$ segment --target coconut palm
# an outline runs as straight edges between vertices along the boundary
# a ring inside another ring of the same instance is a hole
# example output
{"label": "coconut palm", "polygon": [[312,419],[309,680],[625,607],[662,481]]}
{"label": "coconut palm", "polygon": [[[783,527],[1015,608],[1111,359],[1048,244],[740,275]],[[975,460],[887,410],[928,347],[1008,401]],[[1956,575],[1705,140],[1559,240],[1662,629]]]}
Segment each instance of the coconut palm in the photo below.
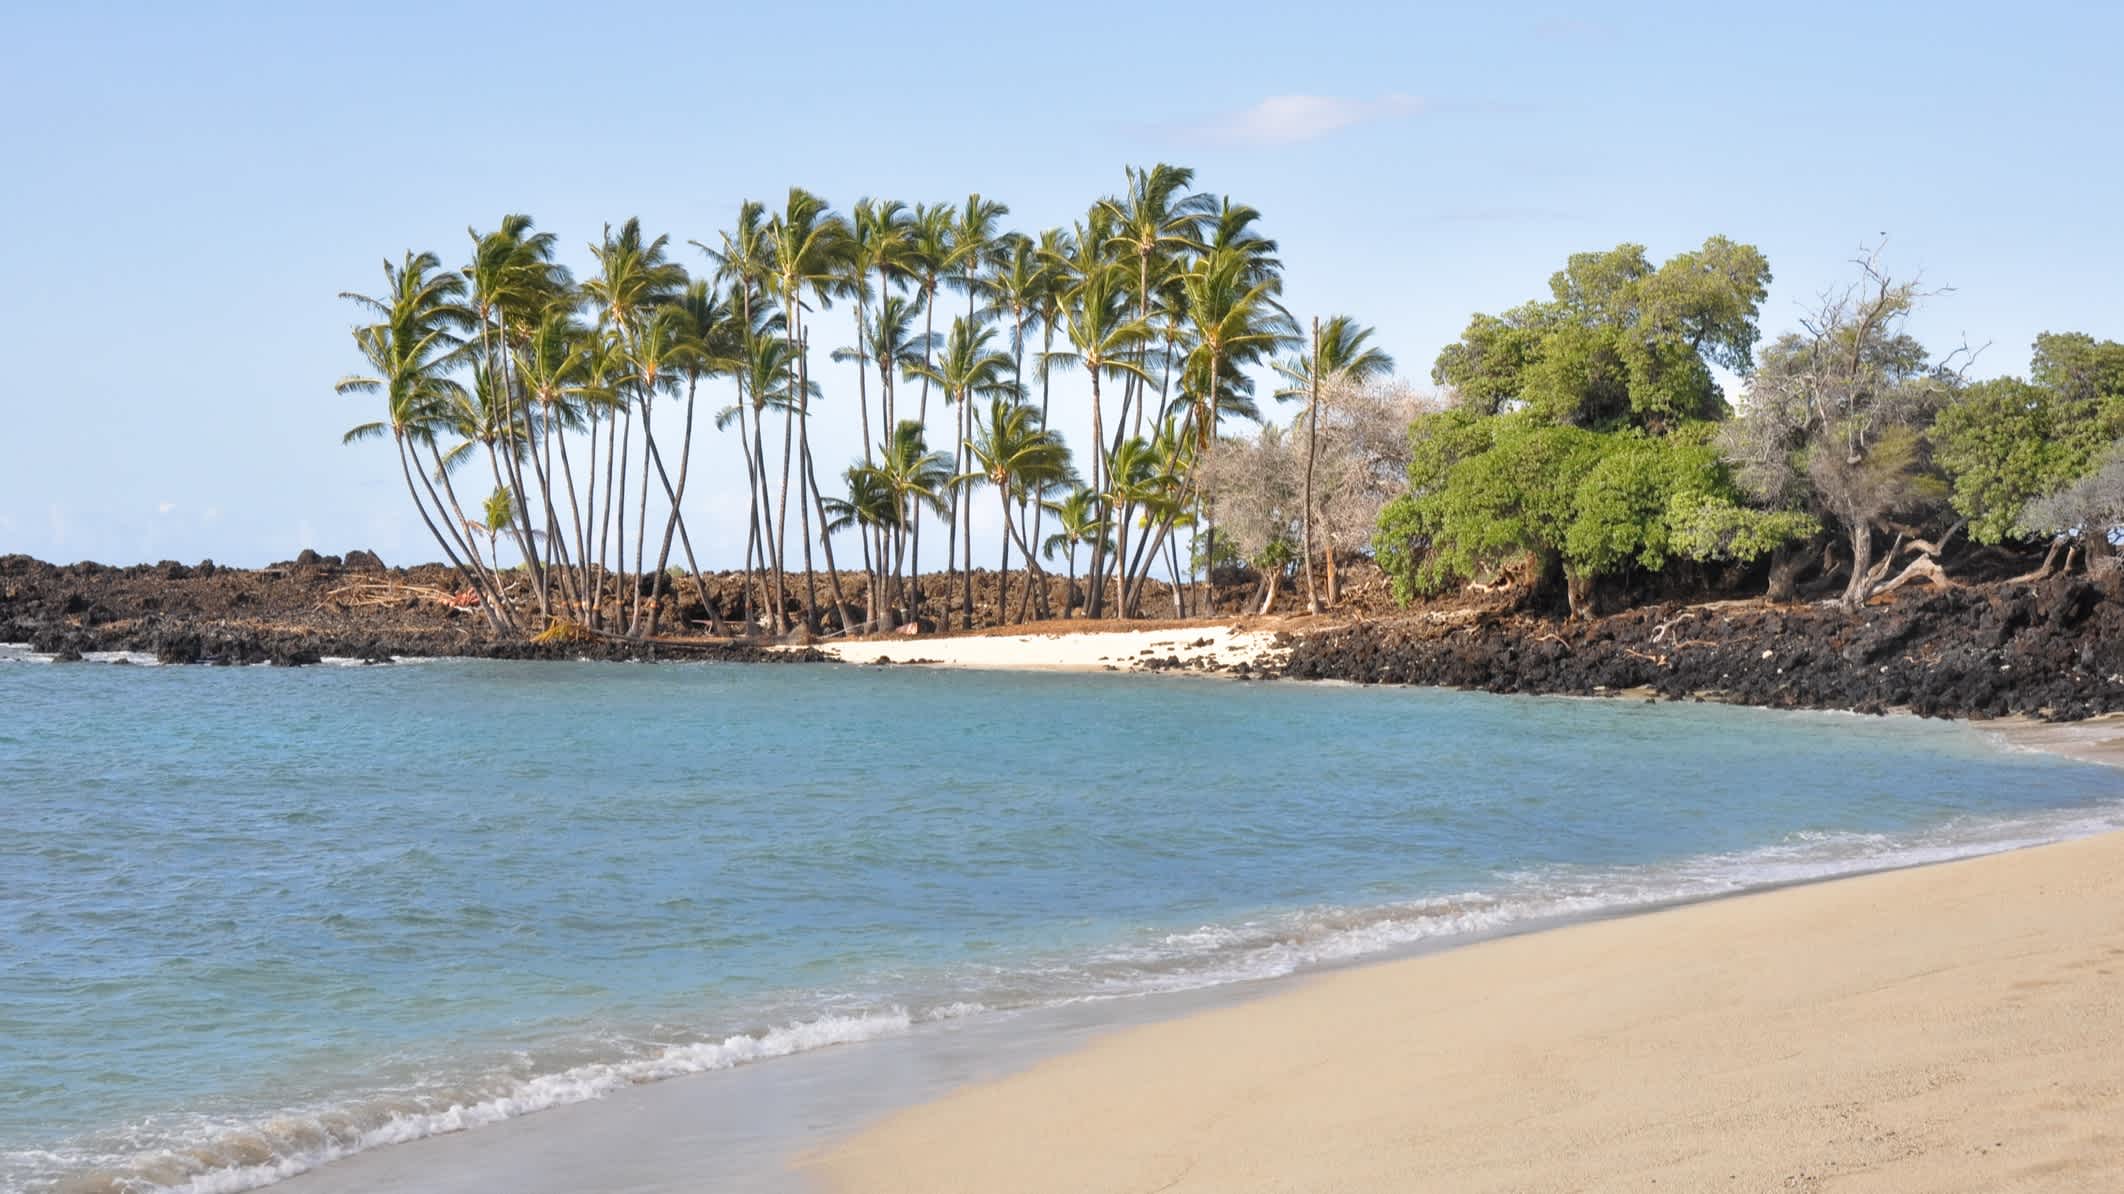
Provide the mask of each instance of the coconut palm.
{"label": "coconut palm", "polygon": [[499,227],[486,234],[467,228],[473,243],[472,259],[461,271],[469,286],[468,305],[478,324],[479,367],[498,400],[501,426],[506,437],[499,446],[498,460],[507,467],[506,483],[512,497],[507,510],[514,521],[509,525],[522,549],[542,617],[550,612],[549,584],[538,552],[529,547],[536,535],[530,521],[532,512],[520,463],[530,458],[541,490],[541,503],[553,523],[549,482],[538,456],[514,439],[519,404],[523,401],[513,377],[510,348],[530,333],[548,308],[573,298],[568,272],[552,261],[557,238],[551,233],[536,231],[531,217],[520,214],[504,215]]}
{"label": "coconut palm", "polygon": [[[1148,323],[1132,316],[1119,269],[1095,266],[1082,277],[1057,312],[1071,349],[1044,354],[1043,366],[1059,364],[1082,366],[1090,380],[1093,447],[1093,489],[1104,493],[1113,468],[1103,422],[1102,381],[1115,378],[1146,382],[1149,377],[1135,356],[1150,334]],[[1103,607],[1105,553],[1103,536],[1093,541],[1090,571],[1093,587],[1088,604],[1087,615],[1097,619]],[[1125,550],[1127,533],[1123,526],[1116,542]]]}
{"label": "coconut palm", "polygon": [[[854,319],[857,335],[852,357],[843,357],[844,350],[835,351],[834,360],[853,359],[858,364],[859,410],[866,461],[871,453],[871,433],[865,364],[873,359],[871,342],[867,338],[866,315],[874,295],[879,302],[889,299],[895,280],[905,275],[912,247],[911,216],[905,204],[897,200],[881,201],[865,198],[855,203],[850,223],[853,240],[846,262],[849,274],[842,287],[854,301]],[[889,391],[880,391],[881,427],[891,427],[893,418]]]}
{"label": "coconut palm", "polygon": [[[1290,317],[1275,300],[1276,275],[1260,271],[1257,259],[1238,248],[1226,247],[1205,252],[1180,278],[1181,314],[1192,346],[1183,368],[1182,387],[1200,451],[1207,451],[1226,412],[1259,418],[1251,399],[1252,383],[1242,370],[1289,343],[1296,329]],[[1205,609],[1215,609],[1215,569],[1209,569]],[[1209,558],[1215,559],[1215,528],[1207,527]],[[1198,502],[1197,519],[1205,524]]]}
{"label": "coconut palm", "polygon": [[796,405],[785,417],[785,449],[777,533],[785,535],[789,476],[790,422],[792,418],[799,461],[799,519],[805,574],[805,615],[807,627],[815,631],[819,626],[810,532],[811,510],[816,509],[822,530],[821,542],[840,618],[846,626],[850,611],[842,596],[830,536],[824,534],[823,498],[818,489],[808,436],[809,400],[812,392],[808,374],[808,337],[804,320],[806,292],[823,309],[831,304],[832,292],[846,273],[846,261],[854,250],[853,235],[845,219],[832,212],[824,199],[799,187],[790,188],[783,210],[771,217],[767,225],[775,290],[797,351],[793,362]]}
{"label": "coconut palm", "polygon": [[[654,634],[660,617],[660,598],[674,536],[678,536],[713,631],[722,634],[723,626],[700,569],[680,510],[689,476],[698,386],[703,377],[735,371],[741,350],[734,314],[725,297],[704,279],[690,282],[673,303],[659,312],[658,321],[671,338],[660,367],[667,376],[674,370],[683,381],[685,419],[676,483],[670,478],[653,439],[649,440],[651,458],[670,503],[649,597],[650,616],[646,631]],[[645,405],[644,430],[650,426]]]}
{"label": "coconut palm", "polygon": [[582,618],[588,578],[573,574],[568,539],[562,527],[552,492],[556,475],[564,486],[572,522],[575,560],[582,560],[586,541],[577,484],[567,448],[568,434],[583,427],[592,405],[610,400],[611,395],[599,389],[594,376],[595,336],[564,309],[550,309],[512,353],[515,380],[537,416],[540,463],[538,469],[546,495],[544,540],[549,557],[558,567],[566,597]]}
{"label": "coconut palm", "polygon": [[[1395,363],[1390,355],[1369,343],[1375,331],[1346,315],[1337,315],[1323,323],[1316,317],[1313,322],[1311,351],[1276,365],[1288,383],[1275,394],[1279,401],[1306,400],[1307,433],[1306,464],[1304,476],[1301,553],[1310,612],[1319,613],[1321,606],[1312,571],[1314,512],[1314,477],[1317,460],[1319,411],[1325,386],[1339,383],[1361,385],[1391,373]],[[1327,550],[1327,602],[1333,605],[1337,596],[1333,545]]]}
{"label": "coconut palm", "polygon": [[[1202,223],[1215,211],[1215,200],[1207,194],[1189,192],[1194,171],[1161,163],[1147,169],[1127,168],[1124,194],[1101,200],[1097,208],[1107,216],[1107,228],[1100,252],[1114,254],[1116,260],[1128,263],[1137,306],[1136,318],[1150,324],[1158,295],[1185,255],[1200,250]],[[1141,433],[1143,399],[1141,389],[1149,384],[1149,355],[1156,341],[1148,336],[1139,347],[1138,364],[1146,369],[1142,380],[1125,382],[1119,424],[1129,424],[1131,407],[1135,415],[1132,434]]]}
{"label": "coconut palm", "polygon": [[838,534],[854,529],[861,545],[869,595],[870,621],[874,624],[880,617],[885,555],[885,538],[891,525],[896,521],[894,496],[883,472],[873,463],[857,463],[843,472],[848,497],[828,497],[823,504],[828,518],[826,534]]}
{"label": "coconut palm", "polygon": [[1029,585],[1042,582],[1035,553],[1012,515],[1013,506],[1044,497],[1077,482],[1068,448],[1059,435],[1042,424],[1038,411],[1012,394],[998,394],[990,398],[983,417],[975,421],[975,435],[965,446],[971,468],[956,481],[992,484],[998,495],[1005,530],[998,573],[998,622],[1008,622],[1009,544],[1017,542],[1027,565]]}
{"label": "coconut palm", "polygon": [[387,288],[380,298],[345,292],[341,295],[380,317],[378,322],[354,329],[354,340],[371,372],[346,376],[334,385],[337,394],[382,395],[386,417],[358,425],[343,435],[343,444],[389,435],[397,450],[406,487],[423,522],[465,584],[481,594],[483,613],[498,633],[513,625],[498,587],[461,530],[464,520],[461,511],[453,517],[424,468],[416,468],[420,446],[431,449],[464,398],[464,386],[447,374],[461,362],[467,343],[458,333],[469,324],[469,313],[462,304],[465,284],[460,276],[443,272],[435,254],[407,252],[400,264],[384,263]]}
{"label": "coconut palm", "polygon": [[[921,375],[939,386],[947,403],[955,403],[960,411],[968,410],[973,402],[1001,397],[1015,401],[1020,395],[1011,375],[1012,357],[994,347],[995,331],[990,328],[977,328],[970,320],[955,318],[949,337],[933,365],[918,366]],[[964,444],[955,456],[952,512],[965,509],[964,500],[970,481],[965,469],[956,466],[963,458]],[[972,593],[970,561],[967,570],[963,572],[962,603],[963,627],[972,628]]]}
{"label": "coconut palm", "polygon": [[1107,519],[1104,503],[1098,494],[1089,488],[1080,486],[1074,489],[1061,501],[1042,503],[1044,510],[1055,515],[1057,530],[1043,541],[1042,558],[1052,559],[1059,553],[1066,553],[1068,569],[1064,608],[1065,618],[1074,604],[1077,550],[1083,544],[1102,536]]}
{"label": "coconut palm", "polygon": [[[945,496],[953,479],[952,456],[928,447],[923,426],[914,420],[903,420],[895,427],[893,437],[879,446],[877,469],[893,497],[894,520],[889,530],[894,596],[904,589],[902,565],[908,558],[908,546],[922,510],[941,515],[945,507]],[[912,618],[917,610],[910,604],[908,614]]]}
{"label": "coconut palm", "polygon": [[[1105,498],[1117,512],[1117,578],[1120,595],[1119,615],[1125,618],[1136,616],[1142,585],[1173,527],[1181,521],[1188,508],[1187,478],[1192,470],[1194,441],[1177,412],[1152,438],[1130,437],[1116,452]],[[1128,550],[1130,525],[1140,521],[1142,532],[1132,556]]]}
{"label": "coconut palm", "polygon": [[[755,417],[748,432],[744,413],[749,409],[756,415],[766,407],[748,399],[758,375],[751,365],[758,358],[760,337],[780,337],[787,326],[780,313],[770,311],[770,290],[774,272],[774,249],[765,206],[749,199],[741,204],[733,228],[720,233],[717,246],[692,241],[715,265],[717,279],[731,289],[738,312],[740,333],[748,339],[739,354],[737,420],[748,472],[751,520],[746,551],[747,583],[745,593],[747,625],[755,579],[760,585],[764,602],[772,611],[769,628],[774,634],[786,630],[782,547],[766,514],[769,500],[763,426]],[[753,575],[756,548],[763,566],[757,576]]]}
{"label": "coconut palm", "polygon": [[[769,629],[777,634],[788,627],[783,585],[764,583],[779,570],[767,562],[780,560],[781,548],[769,510],[768,470],[762,429],[770,412],[790,412],[796,405],[793,389],[795,346],[787,340],[779,312],[762,312],[757,325],[744,336],[734,374],[738,381],[738,400],[717,414],[718,429],[738,423],[740,446],[748,476],[749,501],[746,567],[750,575],[757,565],[764,591],[763,603],[770,610]],[[745,599],[747,624],[751,622],[752,579],[749,574]],[[746,432],[749,412],[750,434]]]}

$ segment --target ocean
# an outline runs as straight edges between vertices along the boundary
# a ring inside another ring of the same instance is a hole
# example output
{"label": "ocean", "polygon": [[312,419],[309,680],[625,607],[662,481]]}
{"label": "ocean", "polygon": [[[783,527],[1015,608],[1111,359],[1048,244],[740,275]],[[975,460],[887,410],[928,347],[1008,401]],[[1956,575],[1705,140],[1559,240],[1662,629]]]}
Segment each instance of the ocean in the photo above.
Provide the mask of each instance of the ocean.
{"label": "ocean", "polygon": [[[798,1080],[833,1085],[806,1056],[884,1057],[934,1076],[953,1050],[995,1055],[1284,975],[1591,915],[1984,852],[2124,827],[2124,775],[2014,748],[1964,724],[1722,707],[1125,675],[1050,675],[813,665],[419,662],[290,670],[46,664],[22,648],[0,648],[0,1189],[237,1191],[444,1135],[500,1140],[528,1115],[563,1133],[593,1105],[679,1088],[760,1104]],[[754,1151],[794,1150],[832,1120],[812,1109]]]}

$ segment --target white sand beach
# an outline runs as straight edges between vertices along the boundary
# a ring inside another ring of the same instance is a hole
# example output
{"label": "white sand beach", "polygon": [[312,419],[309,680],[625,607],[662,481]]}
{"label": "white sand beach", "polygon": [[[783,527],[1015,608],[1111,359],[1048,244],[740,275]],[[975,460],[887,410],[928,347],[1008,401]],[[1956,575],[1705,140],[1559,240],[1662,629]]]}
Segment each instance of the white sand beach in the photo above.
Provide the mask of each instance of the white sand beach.
{"label": "white sand beach", "polygon": [[879,638],[815,644],[818,650],[843,662],[861,664],[890,663],[965,668],[1054,671],[1134,670],[1148,660],[1173,658],[1190,668],[1206,664],[1228,667],[1243,661],[1255,666],[1280,657],[1276,631],[1206,624],[1130,630],[1065,630],[1010,634],[935,635],[903,638]]}

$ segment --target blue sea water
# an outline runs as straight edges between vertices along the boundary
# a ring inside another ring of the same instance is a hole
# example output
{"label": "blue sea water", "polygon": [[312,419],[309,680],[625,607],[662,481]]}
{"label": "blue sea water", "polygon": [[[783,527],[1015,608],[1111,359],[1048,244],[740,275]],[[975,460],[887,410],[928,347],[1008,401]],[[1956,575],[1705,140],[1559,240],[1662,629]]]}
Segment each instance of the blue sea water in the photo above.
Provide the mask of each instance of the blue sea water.
{"label": "blue sea water", "polygon": [[2008,747],[1960,724],[1680,705],[1113,675],[1038,675],[817,666],[426,663],[285,670],[46,665],[0,648],[0,1190],[241,1190],[266,1184],[358,1151],[484,1125],[653,1081],[912,1031],[926,1022],[1232,983],[1524,924],[1992,850],[2124,826],[2124,776]]}

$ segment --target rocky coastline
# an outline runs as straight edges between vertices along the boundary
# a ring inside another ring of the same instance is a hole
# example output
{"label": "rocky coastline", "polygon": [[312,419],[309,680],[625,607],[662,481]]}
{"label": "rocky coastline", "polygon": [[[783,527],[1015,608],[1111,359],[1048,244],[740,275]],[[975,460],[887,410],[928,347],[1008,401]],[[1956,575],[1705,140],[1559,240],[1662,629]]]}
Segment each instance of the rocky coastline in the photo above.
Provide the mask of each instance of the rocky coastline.
{"label": "rocky coastline", "polygon": [[[1147,653],[1129,671],[1212,671],[1234,677],[1432,685],[1502,693],[1653,696],[1762,706],[1987,718],[2015,715],[2067,722],[2124,710],[2124,575],[2097,579],[2074,575],[1904,591],[1852,615],[1824,603],[1775,605],[1759,600],[1665,601],[1576,622],[1493,602],[1396,610],[1362,583],[1345,622],[1246,619],[1257,629],[1281,629],[1274,661],[1233,665]],[[661,638],[647,643],[592,638],[545,644],[492,637],[476,613],[437,598],[455,586],[440,566],[388,569],[365,551],[341,557],[308,554],[283,564],[252,570],[170,563],[124,567],[49,564],[23,556],[0,557],[0,638],[67,661],[97,652],[138,652],[165,663],[306,665],[331,657],[378,662],[407,657],[805,662],[829,658],[817,650],[744,641]]]}
{"label": "rocky coastline", "polygon": [[1434,611],[1370,620],[1297,637],[1281,674],[1301,679],[1437,685],[1502,693],[1597,695],[1635,692],[1671,699],[1707,699],[1762,707],[1914,712],[1923,716],[1989,718],[2016,715],[2064,722],[2124,710],[2124,581],[2062,574],[2037,582],[2006,582],[1904,592],[1852,615],[1827,604],[1773,605],[1757,600],[1649,606],[1579,622],[1503,611]]}

